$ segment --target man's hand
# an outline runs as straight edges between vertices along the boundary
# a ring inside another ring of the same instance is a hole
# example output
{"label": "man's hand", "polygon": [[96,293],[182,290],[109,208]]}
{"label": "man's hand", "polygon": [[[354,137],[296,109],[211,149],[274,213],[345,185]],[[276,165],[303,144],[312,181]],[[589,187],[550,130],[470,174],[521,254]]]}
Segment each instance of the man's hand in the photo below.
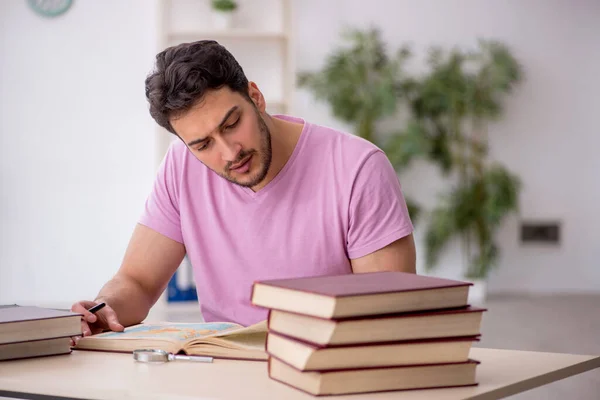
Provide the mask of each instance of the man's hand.
{"label": "man's hand", "polygon": [[416,273],[416,250],[413,235],[411,234],[398,240],[379,250],[365,256],[351,260],[352,268],[354,273],[374,272],[383,271],[394,271]]}
{"label": "man's hand", "polygon": [[[121,266],[116,275],[105,284],[95,298],[96,302],[82,301],[73,304],[72,311],[83,314],[82,329],[84,337],[108,329],[115,331],[122,331],[125,326],[130,326],[141,322],[147,315],[150,309],[160,296],[167,286],[170,279],[185,256],[185,248],[182,244],[164,236],[143,225],[138,224],[132,236]],[[97,304],[97,302],[105,302],[106,306],[93,315],[88,309]]]}
{"label": "man's hand", "polygon": [[[106,330],[119,331],[123,331],[124,329],[123,325],[119,323],[119,321],[115,312],[108,304],[96,313],[94,315],[87,310],[97,304],[97,303],[90,301],[80,301],[73,304],[70,310],[77,313],[83,314],[81,324],[83,336],[89,336]],[[71,345],[76,344],[79,338],[72,339]]]}

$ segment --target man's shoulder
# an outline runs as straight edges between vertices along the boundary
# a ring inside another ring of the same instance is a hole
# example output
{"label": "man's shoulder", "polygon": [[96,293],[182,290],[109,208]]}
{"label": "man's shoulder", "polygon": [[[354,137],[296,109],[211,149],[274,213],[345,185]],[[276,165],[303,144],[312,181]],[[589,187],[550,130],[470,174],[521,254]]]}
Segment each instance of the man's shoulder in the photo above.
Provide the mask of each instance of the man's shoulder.
{"label": "man's shoulder", "polygon": [[183,141],[179,139],[173,139],[167,147],[163,158],[163,162],[167,168],[181,172],[189,170],[192,166],[194,170],[199,166],[195,165],[200,163],[195,163],[195,158],[190,156],[189,149]]}
{"label": "man's shoulder", "polygon": [[336,154],[343,158],[357,162],[363,161],[373,154],[383,152],[376,144],[346,130],[336,128],[321,124],[313,123],[309,123],[311,130],[311,138],[314,144],[320,147],[324,150],[330,152],[334,155]]}
{"label": "man's shoulder", "polygon": [[[207,172],[207,167],[194,157],[185,143],[178,139],[174,139],[167,147],[163,156],[160,169],[167,180],[173,180],[178,184],[188,179],[195,179],[196,183],[201,181],[209,185],[213,182]],[[198,185],[194,185],[196,188]]]}
{"label": "man's shoulder", "polygon": [[182,159],[186,154],[188,149],[186,145],[181,140],[177,139],[172,139],[172,140],[169,144],[166,151],[167,156],[168,156],[175,159]]}

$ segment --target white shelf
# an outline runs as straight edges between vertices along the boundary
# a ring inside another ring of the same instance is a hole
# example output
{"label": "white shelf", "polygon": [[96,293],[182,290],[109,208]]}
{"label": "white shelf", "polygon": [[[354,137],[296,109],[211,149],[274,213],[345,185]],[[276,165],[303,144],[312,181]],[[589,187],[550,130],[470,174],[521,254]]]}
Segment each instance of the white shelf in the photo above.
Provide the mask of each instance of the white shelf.
{"label": "white shelf", "polygon": [[281,32],[257,31],[246,29],[231,29],[233,30],[221,31],[217,30],[211,31],[196,31],[192,30],[175,32],[169,32],[168,37],[169,41],[183,41],[190,40],[213,39],[217,40],[222,39],[249,40],[283,40],[287,39],[287,35]]}
{"label": "white shelf", "polygon": [[[236,58],[243,68],[249,80],[256,82],[267,101],[267,112],[273,114],[291,114],[293,107],[293,89],[295,82],[295,64],[293,48],[294,39],[292,0],[238,0],[239,6],[232,19],[231,27],[221,29],[216,26],[210,0],[159,0],[160,7],[159,18],[158,48],[162,49],[182,43],[187,43],[200,40],[213,39],[224,45]],[[163,129],[158,129],[157,165],[161,162],[168,144],[161,137],[166,134]]]}
{"label": "white shelf", "polygon": [[[215,40],[223,44],[236,58],[243,68],[249,80],[256,82],[267,101],[267,114],[291,114],[293,106],[293,89],[295,82],[295,64],[293,48],[294,36],[292,13],[292,0],[239,0],[239,6],[230,29],[224,30],[213,29],[216,25],[212,19],[210,0],[159,0],[159,29],[157,46],[160,50],[181,43],[209,39]],[[160,320],[198,319],[201,314],[198,302],[167,304],[163,294],[160,300],[150,312],[149,319]],[[156,165],[160,164],[169,145],[175,139],[162,128],[157,127],[157,150]]]}

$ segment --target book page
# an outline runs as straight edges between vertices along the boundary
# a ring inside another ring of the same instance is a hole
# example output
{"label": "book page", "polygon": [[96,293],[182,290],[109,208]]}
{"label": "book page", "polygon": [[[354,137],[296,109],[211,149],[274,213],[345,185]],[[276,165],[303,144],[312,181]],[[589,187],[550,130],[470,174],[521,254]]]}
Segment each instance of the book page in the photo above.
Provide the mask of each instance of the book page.
{"label": "book page", "polygon": [[185,347],[186,354],[207,355],[218,357],[222,356],[232,358],[263,360],[268,359],[265,349],[267,333],[267,324],[265,320],[257,324],[227,332],[216,333],[209,336],[195,339],[188,343]]}
{"label": "book page", "polygon": [[128,327],[122,332],[105,332],[92,336],[96,339],[121,340],[141,340],[164,341],[182,343],[195,339],[222,333],[232,330],[236,330],[241,328],[239,324],[225,322],[203,323],[173,323],[166,322],[162,323],[141,324]]}
{"label": "book page", "polygon": [[266,320],[247,327],[238,326],[240,327],[237,329],[225,331],[218,331],[214,333],[205,336],[202,338],[214,337],[218,337],[227,338],[240,335],[246,336],[259,335],[266,334],[267,330],[267,322]]}

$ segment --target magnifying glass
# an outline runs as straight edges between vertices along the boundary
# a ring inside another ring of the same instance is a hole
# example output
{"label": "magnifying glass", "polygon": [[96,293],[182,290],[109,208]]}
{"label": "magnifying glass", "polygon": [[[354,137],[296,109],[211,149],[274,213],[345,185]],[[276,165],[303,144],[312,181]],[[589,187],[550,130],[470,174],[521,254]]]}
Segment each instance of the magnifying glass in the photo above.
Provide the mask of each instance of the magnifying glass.
{"label": "magnifying glass", "polygon": [[159,362],[165,362],[179,360],[212,363],[213,359],[212,357],[196,356],[178,355],[166,352],[166,351],[158,349],[138,349],[133,351],[133,358],[137,361],[146,363]]}

